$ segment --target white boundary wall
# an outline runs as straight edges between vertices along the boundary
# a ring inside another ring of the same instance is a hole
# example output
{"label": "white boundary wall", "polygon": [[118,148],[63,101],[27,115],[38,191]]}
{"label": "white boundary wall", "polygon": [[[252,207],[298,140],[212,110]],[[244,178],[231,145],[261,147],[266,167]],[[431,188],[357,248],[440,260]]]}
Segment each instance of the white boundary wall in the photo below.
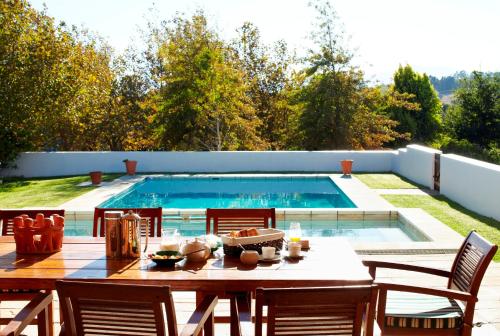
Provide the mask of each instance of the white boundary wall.
{"label": "white boundary wall", "polygon": [[441,156],[441,182],[440,191],[443,195],[469,209],[486,216],[500,220],[500,165],[491,164],[457,155],[453,154],[446,154]]}
{"label": "white boundary wall", "polygon": [[219,172],[320,172],[341,171],[340,161],[346,159],[354,159],[353,171],[360,172],[392,172],[392,163],[397,151],[268,151],[264,152],[235,151],[231,152],[34,152],[22,153],[16,162],[17,168],[2,171],[3,176],[18,176],[33,177],[78,175],[100,170],[108,173],[125,171],[123,159],[138,160],[137,171],[146,173],[157,172],[169,173],[190,172],[210,173]]}
{"label": "white boundary wall", "polygon": [[[341,172],[340,161],[346,159],[354,159],[353,172],[388,172],[392,171],[428,188],[433,188],[434,158],[440,151],[418,145],[410,145],[405,148],[394,151],[280,151],[250,152],[246,151],[222,152],[34,152],[22,153],[16,162],[17,168],[2,171],[2,176],[19,176],[32,177],[82,175],[97,170],[109,173],[121,173],[125,171],[123,159],[138,160],[138,172],[151,173],[219,173],[242,172]],[[441,193],[469,209],[500,221],[500,166],[451,154],[441,155]]]}
{"label": "white boundary wall", "polygon": [[393,165],[393,171],[407,178],[412,181],[431,189],[435,188],[433,179],[434,173],[434,160],[435,154],[441,154],[441,151],[418,145],[408,145],[406,148],[398,150],[398,154]]}

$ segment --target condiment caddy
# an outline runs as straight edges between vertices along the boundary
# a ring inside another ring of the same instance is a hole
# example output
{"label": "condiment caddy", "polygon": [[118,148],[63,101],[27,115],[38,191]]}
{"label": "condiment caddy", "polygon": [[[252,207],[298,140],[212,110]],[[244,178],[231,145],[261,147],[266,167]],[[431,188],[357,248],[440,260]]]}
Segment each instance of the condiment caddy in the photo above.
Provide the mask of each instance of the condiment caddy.
{"label": "condiment caddy", "polygon": [[104,215],[106,235],[106,256],[112,258],[140,258],[142,253],[141,240],[142,227],[145,227],[145,245],[144,252],[147,248],[149,232],[149,224],[147,218],[142,218],[131,210],[126,214],[124,214],[120,211],[106,211]]}

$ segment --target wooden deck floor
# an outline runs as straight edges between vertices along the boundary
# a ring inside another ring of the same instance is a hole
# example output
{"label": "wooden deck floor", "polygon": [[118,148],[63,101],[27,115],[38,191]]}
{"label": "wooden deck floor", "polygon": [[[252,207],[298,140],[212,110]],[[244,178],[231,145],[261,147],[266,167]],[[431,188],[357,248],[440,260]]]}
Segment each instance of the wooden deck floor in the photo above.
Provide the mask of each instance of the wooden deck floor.
{"label": "wooden deck floor", "polygon": [[[480,327],[475,327],[473,331],[473,336],[496,336],[500,335],[500,263],[492,263],[489,268],[483,281],[479,294],[479,301],[476,307],[475,320],[476,323],[481,322],[484,324]],[[443,254],[431,255],[362,255],[362,259],[369,259],[402,262],[446,269],[450,268],[455,255]],[[446,286],[445,281],[437,277],[407,272],[381,270],[377,275],[379,280],[385,282],[402,282],[410,284],[437,287]],[[191,292],[175,292],[174,296],[176,304],[177,317],[179,324],[185,323],[195,306],[195,295]],[[22,304],[10,302],[2,302],[0,306],[0,313],[2,317],[6,317],[13,316]],[[228,302],[222,301],[217,308],[217,315],[228,315],[229,307]],[[216,335],[229,335],[229,326],[225,324],[216,324]],[[27,335],[36,335],[36,330],[30,326],[25,333]],[[56,311],[55,317],[57,331],[58,321],[58,311]]]}

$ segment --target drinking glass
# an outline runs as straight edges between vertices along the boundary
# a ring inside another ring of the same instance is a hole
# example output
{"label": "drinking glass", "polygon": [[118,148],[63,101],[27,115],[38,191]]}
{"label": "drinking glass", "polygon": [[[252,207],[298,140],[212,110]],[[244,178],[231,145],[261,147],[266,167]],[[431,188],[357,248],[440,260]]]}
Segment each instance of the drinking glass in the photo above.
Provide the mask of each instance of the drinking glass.
{"label": "drinking glass", "polygon": [[289,237],[292,242],[298,242],[301,240],[302,234],[301,228],[299,222],[292,222],[290,223],[289,232]]}

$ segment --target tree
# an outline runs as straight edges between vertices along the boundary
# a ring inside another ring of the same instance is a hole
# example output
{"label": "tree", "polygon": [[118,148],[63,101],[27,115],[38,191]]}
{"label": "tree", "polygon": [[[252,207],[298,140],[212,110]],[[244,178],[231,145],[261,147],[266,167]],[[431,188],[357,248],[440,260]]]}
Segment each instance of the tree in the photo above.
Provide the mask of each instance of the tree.
{"label": "tree", "polygon": [[304,89],[303,96],[306,105],[301,118],[301,127],[304,133],[304,145],[307,150],[329,149],[346,149],[351,148],[352,126],[354,122],[354,116],[358,108],[359,98],[359,93],[364,84],[361,72],[354,71],[348,71],[328,72],[323,74],[319,74],[308,79],[308,83]]}
{"label": "tree", "polygon": [[39,130],[33,130],[33,125],[37,120],[34,114],[37,104],[44,99],[43,92],[39,92],[45,89],[47,69],[51,66],[48,49],[52,45],[53,27],[51,20],[30,8],[29,4],[25,1],[12,1],[0,1],[0,124],[0,148],[0,166],[5,167],[14,159],[20,151],[33,149],[31,140]]}
{"label": "tree", "polygon": [[354,117],[354,121],[352,129],[353,133],[351,147],[355,149],[380,149],[386,144],[406,140],[410,137],[410,133],[400,133],[394,130],[399,123],[389,118],[392,110],[404,108],[411,110],[419,110],[418,104],[410,102],[411,95],[405,94],[401,94],[392,90],[383,90],[379,87],[368,87],[361,90],[361,98],[362,102],[359,106],[357,112]]}
{"label": "tree", "polygon": [[149,79],[146,75],[146,71],[144,61],[133,49],[129,48],[121,55],[114,60],[112,69],[115,76],[112,85],[109,101],[109,106],[104,113],[102,121],[99,127],[101,133],[102,141],[107,145],[110,150],[144,150],[156,148],[152,136],[154,130],[152,126],[155,110],[147,102],[149,92],[151,88]]}
{"label": "tree", "polygon": [[474,71],[469,78],[462,79],[459,88],[455,93],[455,134],[460,139],[465,139],[472,143],[478,144],[484,148],[491,146],[500,147],[500,74],[486,74],[482,72]]}
{"label": "tree", "polygon": [[315,40],[319,47],[318,51],[312,52],[308,60],[310,65],[306,72],[307,77],[302,96],[305,106],[304,110],[301,116],[301,127],[303,134],[305,148],[313,150],[322,149],[347,149],[380,148],[384,144],[402,136],[392,129],[398,124],[390,120],[385,111],[390,102],[389,98],[382,96],[380,92],[367,88],[362,72],[350,64],[353,55],[343,47],[342,34],[339,30],[338,20],[330,4],[326,2],[317,4],[319,28],[315,35]]}
{"label": "tree", "polygon": [[290,69],[294,62],[294,57],[290,56],[285,42],[279,41],[274,44],[274,49],[261,44],[259,29],[247,21],[239,30],[239,39],[232,44],[237,53],[238,60],[245,75],[245,80],[248,86],[248,95],[255,108],[257,117],[261,120],[262,125],[258,130],[259,137],[265,140],[268,144],[270,149],[275,150],[287,148],[293,141],[290,137],[297,133],[298,105],[293,103],[293,98],[298,87],[297,78]]}
{"label": "tree", "polygon": [[0,80],[0,121],[2,125],[0,138],[8,142],[1,144],[3,149],[0,160],[3,167],[22,150],[81,150],[102,148],[97,127],[103,112],[108,106],[113,74],[109,69],[110,49],[97,38],[83,31],[66,27],[65,23],[54,25],[54,20],[46,15],[45,11],[39,12],[35,10],[24,0],[8,0],[0,3]]}
{"label": "tree", "polygon": [[442,108],[437,94],[430,82],[429,77],[425,74],[422,75],[414,72],[410,65],[404,67],[400,66],[394,75],[394,84],[393,89],[400,93],[405,93],[413,95],[412,102],[419,104],[420,109],[410,109],[402,108],[394,111],[391,117],[400,123],[396,129],[400,133],[410,132],[412,141],[427,143],[432,142],[436,137],[440,131],[441,125],[441,112]]}
{"label": "tree", "polygon": [[260,125],[254,109],[246,93],[248,89],[244,80],[244,74],[233,61],[235,57],[232,50],[208,27],[205,16],[200,11],[189,20],[178,16],[169,24],[165,23],[155,39],[159,43],[157,47],[157,60],[153,60],[155,64],[160,63],[159,89],[155,97],[158,110],[155,120],[158,135],[163,148],[174,150],[238,150],[263,148],[264,144],[257,135],[257,129]]}
{"label": "tree", "polygon": [[364,85],[363,76],[361,72],[350,65],[351,55],[342,45],[342,32],[339,32],[339,22],[335,12],[329,2],[315,3],[315,7],[318,12],[318,29],[313,34],[313,38],[318,47],[318,51],[311,51],[308,60],[309,66],[306,72],[308,78],[303,93],[303,98],[306,105],[301,118],[301,125],[304,135],[304,144],[306,149],[336,149],[349,147],[350,129],[356,107],[357,94]]}

